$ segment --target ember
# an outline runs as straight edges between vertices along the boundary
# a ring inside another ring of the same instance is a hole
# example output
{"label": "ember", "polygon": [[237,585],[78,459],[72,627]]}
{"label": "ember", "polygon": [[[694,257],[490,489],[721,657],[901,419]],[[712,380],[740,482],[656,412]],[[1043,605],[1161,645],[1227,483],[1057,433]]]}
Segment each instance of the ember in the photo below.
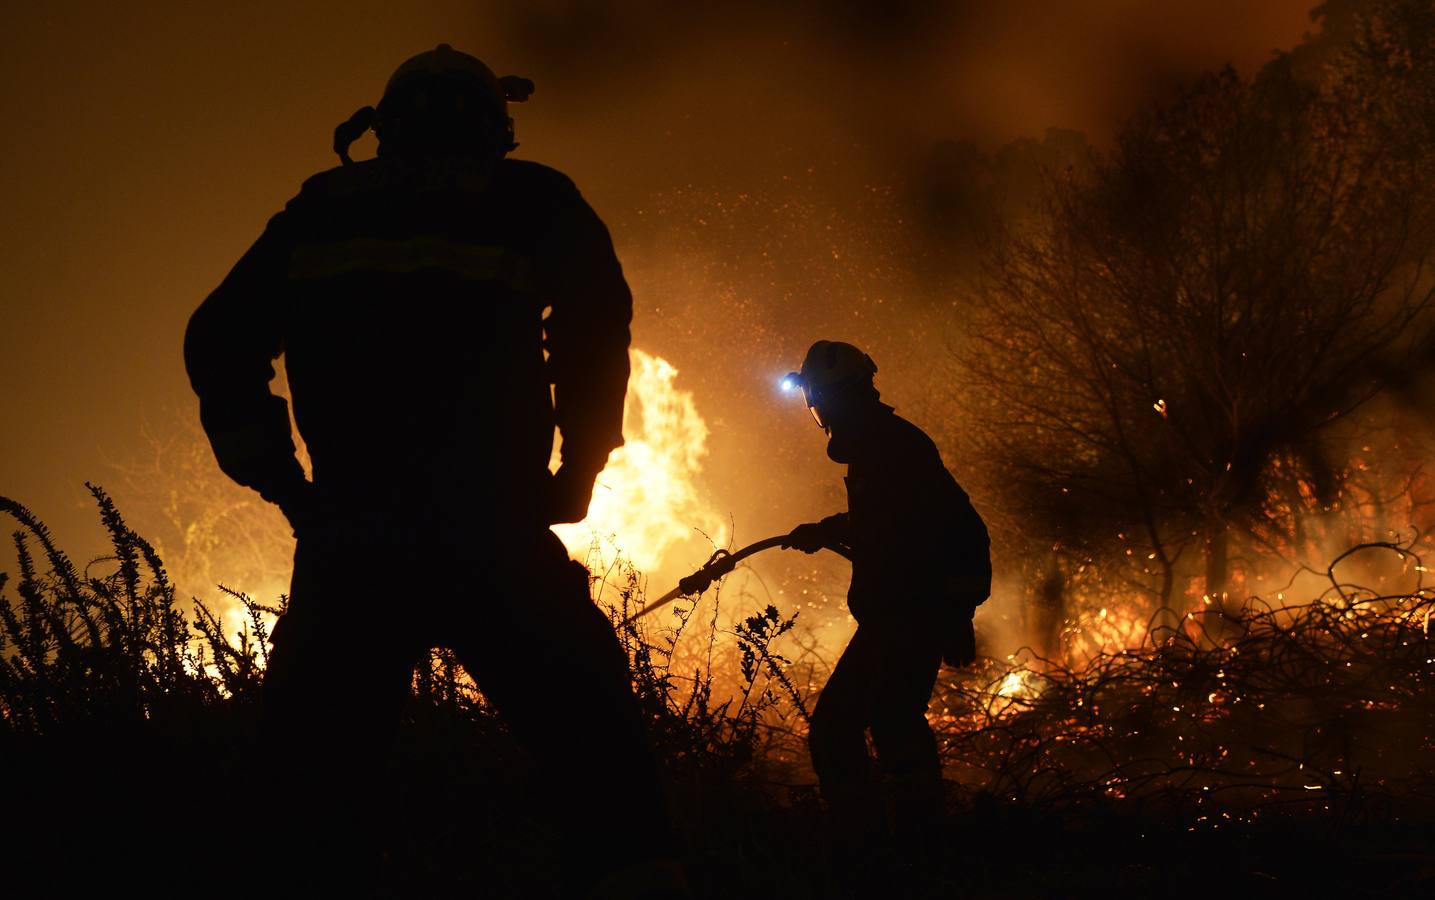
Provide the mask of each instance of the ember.
{"label": "ember", "polygon": [[[1189,615],[1186,627],[1158,643],[1150,633],[1138,648],[1111,647],[1075,664],[1021,653],[1014,666],[989,660],[977,676],[952,680],[938,690],[946,714],[936,719],[949,772],[969,790],[1048,807],[1075,806],[1106,798],[1124,798],[1154,812],[1184,814],[1191,828],[1214,828],[1260,815],[1339,812],[1348,814],[1430,807],[1435,791],[1427,775],[1435,759],[1435,652],[1425,626],[1435,604],[1435,591],[1420,584],[1409,594],[1390,596],[1340,583],[1332,575],[1330,591],[1305,605],[1273,605],[1254,597],[1234,616],[1213,610]],[[1374,544],[1365,546],[1410,555],[1410,545]]]}

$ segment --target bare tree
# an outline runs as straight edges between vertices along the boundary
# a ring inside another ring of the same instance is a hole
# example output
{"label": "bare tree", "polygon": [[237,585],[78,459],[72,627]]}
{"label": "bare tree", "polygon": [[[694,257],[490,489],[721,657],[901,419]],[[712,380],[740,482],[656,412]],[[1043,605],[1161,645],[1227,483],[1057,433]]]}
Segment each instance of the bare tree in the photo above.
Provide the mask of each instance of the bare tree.
{"label": "bare tree", "polygon": [[1182,561],[1200,553],[1206,593],[1219,598],[1226,589],[1232,537],[1292,532],[1301,508],[1335,505],[1342,469],[1327,440],[1334,426],[1358,413],[1428,342],[1432,283],[1425,270],[1431,252],[1429,156],[1420,142],[1390,140],[1408,111],[1384,100],[1430,90],[1429,67],[1397,64],[1407,49],[1388,30],[1383,41],[1360,43],[1336,57],[1320,82],[1298,79],[1281,59],[1248,82],[1229,69],[1202,79],[1180,97],[1136,116],[1088,178],[1052,177],[1036,222],[1005,232],[990,253],[983,311],[975,325],[974,351],[965,358],[979,443],[998,470],[1000,488],[1037,527],[1036,536],[1084,560],[1116,555],[1129,563],[1115,570],[1170,602]]}

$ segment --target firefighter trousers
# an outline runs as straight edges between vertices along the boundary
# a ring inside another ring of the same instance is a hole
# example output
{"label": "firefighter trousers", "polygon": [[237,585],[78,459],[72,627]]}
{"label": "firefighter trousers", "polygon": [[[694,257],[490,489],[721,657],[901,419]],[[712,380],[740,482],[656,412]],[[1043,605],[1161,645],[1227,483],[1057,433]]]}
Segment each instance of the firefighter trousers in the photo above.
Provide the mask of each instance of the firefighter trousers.
{"label": "firefighter trousers", "polygon": [[[941,815],[943,804],[940,762],[935,738],[925,715],[943,656],[935,630],[898,623],[872,622],[860,624],[820,695],[810,723],[809,742],[813,765],[839,841],[864,845],[893,838],[902,843],[913,832],[921,832]],[[879,768],[874,769],[865,736],[870,729]]]}
{"label": "firefighter trousers", "polygon": [[412,684],[415,666],[432,647],[450,647],[533,762],[551,822],[571,839],[562,856],[593,876],[603,870],[603,860],[584,856],[595,835],[661,833],[668,823],[656,769],[631,686],[627,662],[609,621],[590,599],[586,569],[569,559],[559,540],[546,528],[527,535],[473,535],[444,544],[445,534],[376,542],[321,528],[300,536],[288,611],[277,624],[264,685],[262,727],[268,765],[279,767],[274,787],[279,826],[290,841],[287,864],[308,872],[313,885],[333,889],[337,875],[363,879],[377,849],[367,843],[386,824],[373,822],[378,785]]}

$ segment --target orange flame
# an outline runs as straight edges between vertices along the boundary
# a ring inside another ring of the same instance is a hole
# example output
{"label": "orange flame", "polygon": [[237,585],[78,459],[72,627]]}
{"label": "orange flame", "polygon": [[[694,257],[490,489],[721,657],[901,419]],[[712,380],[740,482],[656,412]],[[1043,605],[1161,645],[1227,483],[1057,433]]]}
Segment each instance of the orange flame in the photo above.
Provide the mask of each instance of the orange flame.
{"label": "orange flame", "polygon": [[630,354],[632,369],[624,415],[624,446],[614,451],[597,480],[587,517],[580,523],[553,527],[575,559],[588,562],[595,548],[609,548],[642,572],[677,576],[697,566],[706,556],[702,534],[719,546],[726,542],[726,523],[700,496],[694,479],[701,471],[709,428],[698,411],[692,393],[675,387],[678,370],[663,358],[635,349]]}

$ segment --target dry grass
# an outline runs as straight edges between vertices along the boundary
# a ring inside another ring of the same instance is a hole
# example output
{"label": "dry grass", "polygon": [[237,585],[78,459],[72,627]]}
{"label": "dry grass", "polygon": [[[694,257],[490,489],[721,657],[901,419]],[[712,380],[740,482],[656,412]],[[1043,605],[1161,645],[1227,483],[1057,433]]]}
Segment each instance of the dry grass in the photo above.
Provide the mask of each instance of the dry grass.
{"label": "dry grass", "polygon": [[[1435,596],[1428,588],[1389,597],[1333,580],[1330,592],[1303,605],[1272,607],[1254,599],[1238,614],[1191,616],[1178,631],[1135,650],[1100,653],[1078,667],[1025,655],[943,675],[933,709],[950,780],[952,818],[946,853],[932,863],[915,895],[1033,896],[1187,892],[1219,858],[1230,886],[1419,890],[1435,873],[1428,840],[1435,817],[1435,658],[1427,633]],[[129,529],[103,491],[92,487],[115,555],[78,569],[54,544],[42,522],[18,503],[0,498],[0,508],[17,522],[18,579],[0,583],[0,745],[8,765],[3,783],[19,835],[7,878],[57,891],[101,873],[108,883],[148,886],[162,895],[248,893],[266,889],[265,790],[275,760],[257,758],[254,716],[265,659],[265,622],[278,611],[233,591],[248,620],[231,631],[201,602],[181,603],[150,545]],[[794,684],[782,651],[795,623],[771,606],[736,625],[737,659],[723,662],[717,614],[697,620],[692,606],[657,631],[618,627],[690,847],[689,861],[702,897],[759,892],[796,898],[849,895],[825,876],[822,817],[804,765],[808,695]],[[534,773],[451,656],[439,650],[419,672],[391,775],[404,799],[387,860],[395,897],[487,887],[501,895],[540,883],[532,874],[554,865],[544,826],[523,804]],[[619,567],[600,586],[616,624],[643,602],[639,574]],[[696,634],[710,655],[673,654],[680,640]],[[642,835],[601,836],[617,855]],[[1408,546],[1375,547],[1419,566]],[[1313,847],[1323,866],[1312,871],[1302,856]]]}

